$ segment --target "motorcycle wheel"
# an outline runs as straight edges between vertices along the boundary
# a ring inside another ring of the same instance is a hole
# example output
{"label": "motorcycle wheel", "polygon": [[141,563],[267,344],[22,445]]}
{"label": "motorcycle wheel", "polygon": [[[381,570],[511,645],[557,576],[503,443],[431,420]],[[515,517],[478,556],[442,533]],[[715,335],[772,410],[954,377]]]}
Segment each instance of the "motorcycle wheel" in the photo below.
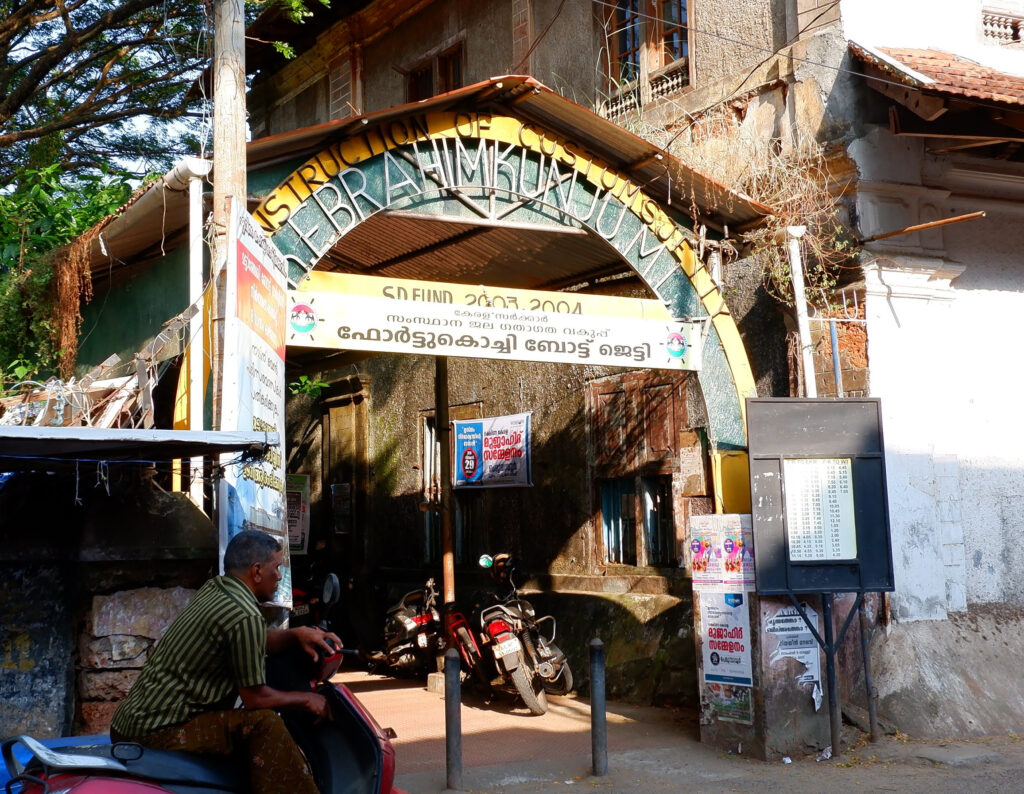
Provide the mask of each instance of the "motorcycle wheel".
{"label": "motorcycle wheel", "polygon": [[568,662],[565,662],[560,669],[558,676],[553,680],[544,682],[544,688],[546,692],[555,695],[565,695],[572,691],[574,682],[573,676]]}
{"label": "motorcycle wheel", "polygon": [[543,715],[548,710],[546,693],[539,677],[534,674],[533,670],[528,667],[525,661],[511,671],[510,675],[512,682],[527,708],[535,715]]}

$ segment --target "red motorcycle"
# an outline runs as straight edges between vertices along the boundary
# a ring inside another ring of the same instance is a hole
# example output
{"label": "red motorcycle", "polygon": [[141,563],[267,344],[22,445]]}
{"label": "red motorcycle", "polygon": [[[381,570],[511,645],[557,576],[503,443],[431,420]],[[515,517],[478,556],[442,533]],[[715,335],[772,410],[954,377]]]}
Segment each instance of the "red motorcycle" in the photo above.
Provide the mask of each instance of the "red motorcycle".
{"label": "red motorcycle", "polygon": [[[24,735],[5,740],[0,747],[7,776],[0,770],[0,780],[7,794],[247,794],[250,790],[247,770],[231,758],[153,749],[132,742],[109,743],[108,737],[82,737],[80,745],[67,738],[45,743]],[[394,786],[395,754],[390,739],[395,737],[392,729],[382,729],[349,689],[341,684],[328,682],[339,669],[344,653],[341,649],[321,657],[316,665],[298,648],[294,654],[268,660],[268,683],[282,690],[313,689],[328,698],[333,719],[317,726],[308,715],[284,712],[284,721],[309,761],[317,785],[323,794],[403,794]]]}
{"label": "red motorcycle", "polygon": [[[547,694],[564,695],[571,691],[574,683],[571,669],[565,654],[554,644],[556,625],[553,616],[538,617],[532,604],[519,595],[513,578],[514,566],[510,555],[504,553],[493,556],[483,554],[479,561],[480,566],[489,570],[498,590],[490,595],[490,604],[479,607],[482,647],[488,663],[500,685],[515,692],[533,714],[540,715],[548,711]],[[540,631],[543,623],[550,636]]]}

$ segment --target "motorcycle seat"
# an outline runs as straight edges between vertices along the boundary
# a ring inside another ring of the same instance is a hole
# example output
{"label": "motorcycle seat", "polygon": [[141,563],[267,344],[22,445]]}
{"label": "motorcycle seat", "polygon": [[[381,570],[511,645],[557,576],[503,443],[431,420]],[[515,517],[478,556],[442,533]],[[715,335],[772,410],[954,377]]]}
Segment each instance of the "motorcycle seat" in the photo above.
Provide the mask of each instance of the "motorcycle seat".
{"label": "motorcycle seat", "polygon": [[155,783],[191,786],[236,792],[249,792],[249,778],[244,764],[232,756],[219,756],[180,751],[161,750],[144,747],[131,742],[124,742],[116,745],[90,745],[61,747],[57,753],[61,755],[88,756],[120,763],[129,774]]}

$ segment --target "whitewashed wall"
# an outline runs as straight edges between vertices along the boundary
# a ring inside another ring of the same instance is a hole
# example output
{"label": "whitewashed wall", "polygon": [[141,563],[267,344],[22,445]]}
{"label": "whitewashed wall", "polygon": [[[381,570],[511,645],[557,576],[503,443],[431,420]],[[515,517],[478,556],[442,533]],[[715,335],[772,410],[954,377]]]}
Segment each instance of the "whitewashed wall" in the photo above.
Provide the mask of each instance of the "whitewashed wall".
{"label": "whitewashed wall", "polygon": [[882,398],[897,591],[893,601],[894,615],[901,620],[941,619],[972,604],[999,602],[1024,606],[1024,456],[1024,357],[1019,350],[1024,339],[1024,169],[1017,164],[974,158],[937,158],[926,155],[920,144],[895,138],[878,128],[849,148],[862,170],[857,202],[863,234],[870,235],[941,217],[951,217],[984,208],[988,217],[867,245],[865,257],[871,394]]}

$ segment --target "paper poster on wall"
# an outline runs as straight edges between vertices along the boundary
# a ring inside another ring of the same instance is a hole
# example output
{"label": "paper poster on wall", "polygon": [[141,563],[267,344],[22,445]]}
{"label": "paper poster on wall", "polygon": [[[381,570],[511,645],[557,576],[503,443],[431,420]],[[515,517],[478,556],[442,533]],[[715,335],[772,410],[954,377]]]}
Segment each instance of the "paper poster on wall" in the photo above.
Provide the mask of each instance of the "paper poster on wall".
{"label": "paper poster on wall", "polygon": [[705,682],[751,686],[753,682],[750,643],[750,628],[748,602],[743,593],[700,593],[700,623],[702,639],[703,672]]}
{"label": "paper poster on wall", "polygon": [[[766,638],[766,648],[770,653],[769,664],[773,665],[786,658],[792,658],[804,665],[804,670],[796,676],[797,683],[811,684],[816,710],[821,707],[822,697],[820,669],[820,647],[804,620],[795,606],[783,606],[772,616],[765,621],[765,632],[768,638],[775,637],[776,647],[772,650],[770,640]],[[801,607],[808,619],[817,631],[821,630],[817,612],[806,603],[801,603]]]}
{"label": "paper poster on wall", "polygon": [[294,474],[288,474],[286,478],[287,514],[289,545],[292,554],[306,554],[308,550],[310,522],[310,475]]}
{"label": "paper poster on wall", "polygon": [[720,720],[752,723],[752,706],[751,689],[753,681],[748,600],[743,593],[701,592],[699,596],[699,624],[701,633],[703,698]]}
{"label": "paper poster on wall", "polygon": [[[247,212],[233,213],[228,245],[223,366],[220,429],[277,433],[284,437],[284,375],[286,300],[285,264],[277,250]],[[260,457],[223,456],[224,475],[218,487],[221,555],[231,537],[246,529],[262,530],[279,539],[284,548],[283,578],[271,604],[291,607],[290,545],[287,526],[284,450],[274,446]]]}
{"label": "paper poster on wall", "polygon": [[692,516],[689,524],[690,539],[688,550],[695,589],[723,592],[753,592],[755,588],[755,568],[754,563],[751,516],[747,514],[715,514]]}
{"label": "paper poster on wall", "polygon": [[720,720],[749,724],[753,724],[753,708],[752,687],[748,686],[713,683],[705,685],[705,700],[711,707],[716,716]]}
{"label": "paper poster on wall", "polygon": [[453,422],[455,437],[452,484],[459,488],[523,486],[532,486],[531,461],[530,412],[512,415],[485,418],[474,420],[457,420]]}

